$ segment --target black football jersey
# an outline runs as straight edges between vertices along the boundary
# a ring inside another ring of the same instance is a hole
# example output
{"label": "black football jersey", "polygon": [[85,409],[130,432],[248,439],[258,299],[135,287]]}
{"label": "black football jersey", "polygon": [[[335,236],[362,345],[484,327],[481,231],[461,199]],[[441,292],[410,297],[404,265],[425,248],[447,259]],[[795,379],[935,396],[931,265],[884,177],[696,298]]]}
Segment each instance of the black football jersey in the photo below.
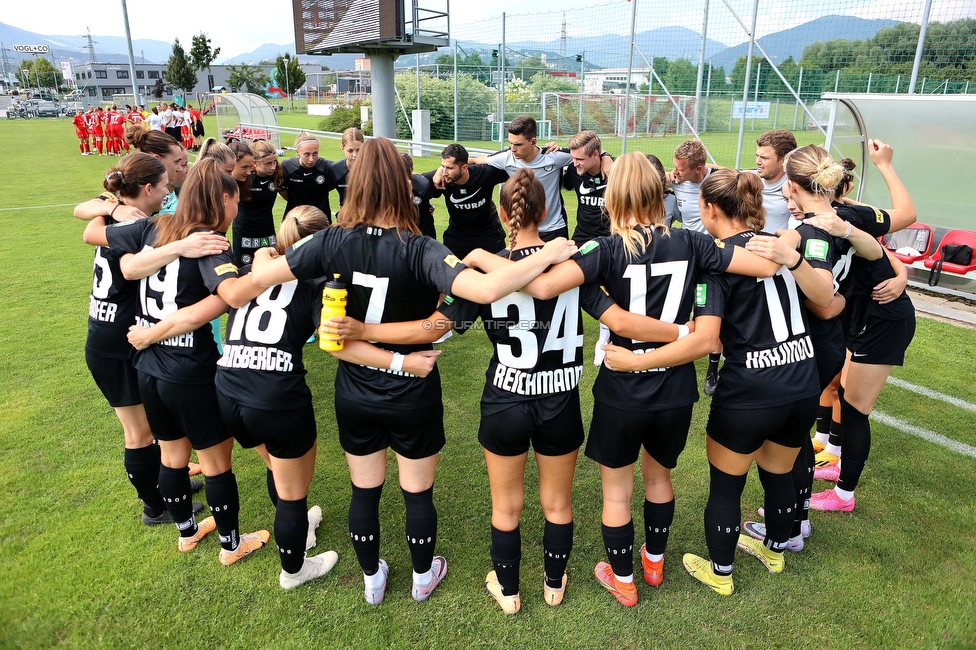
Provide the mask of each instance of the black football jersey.
{"label": "black football jersey", "polygon": [[[768,408],[789,404],[801,399],[820,394],[818,374],[803,296],[791,273],[782,266],[772,278],[758,278],[727,273],[704,273],[696,292],[696,316],[706,315],[722,317],[721,338],[725,360],[719,372],[719,381],[711,404],[729,409]],[[742,246],[755,235],[751,231],[737,234],[723,240],[727,247]]]}
{"label": "black football jersey", "polygon": [[279,188],[275,186],[271,177],[261,177],[253,173],[250,177],[251,191],[251,201],[240,200],[238,204],[238,213],[233,222],[234,233],[239,236],[253,238],[274,238],[275,232],[273,210]]}
{"label": "black football jersey", "polygon": [[[150,328],[164,318],[181,308],[194,304],[216,292],[218,286],[223,280],[239,276],[230,249],[222,253],[197,259],[178,258],[139,282],[139,313],[135,324]],[[139,371],[166,381],[195,384],[213,382],[218,354],[210,323],[206,323],[197,330],[162,341],[135,353],[134,365]],[[121,254],[134,253],[153,247],[155,239],[155,218],[113,225],[105,231],[110,246]]]}
{"label": "black football jersey", "polygon": [[292,157],[281,162],[285,185],[288,195],[285,214],[295,207],[303,205],[311,205],[320,209],[331,219],[331,209],[329,201],[329,191],[336,188],[336,182],[333,174],[331,161],[318,157],[314,166],[310,169],[302,167],[298,157]]}
{"label": "black football jersey", "polygon": [[[136,350],[127,341],[128,328],[134,324],[138,308],[138,283],[126,280],[121,272],[119,260],[123,254],[110,247],[95,247],[93,279],[89,308],[88,333],[85,349],[91,353],[110,358],[130,358]],[[118,203],[118,197],[109,193],[104,193],[97,198]],[[110,225],[116,222],[110,217],[105,217],[106,223]]]}
{"label": "black football jersey", "polygon": [[[444,196],[449,218],[449,230],[461,232],[465,234],[497,233],[501,228],[496,206],[492,199],[495,186],[506,182],[510,176],[505,170],[486,165],[473,164],[468,166],[469,180],[463,184],[453,183],[445,185],[444,190],[433,188],[433,197]],[[431,171],[421,175],[431,180],[435,172]]]}
{"label": "black football jersey", "polygon": [[346,159],[342,159],[331,164],[331,170],[335,185],[338,194],[340,206],[344,203],[344,199],[347,186],[348,174],[349,171]]}
{"label": "black football jersey", "polygon": [[[291,271],[298,279],[331,278],[337,273],[348,289],[346,314],[366,323],[402,322],[427,318],[435,311],[441,293],[449,293],[455,277],[466,267],[444,246],[435,240],[419,235],[371,226],[359,226],[351,229],[332,227],[305,238],[286,250],[286,257]],[[336,395],[392,409],[411,409],[441,401],[439,376],[436,368],[425,378],[341,362],[336,377]],[[415,351],[432,349],[430,344],[412,345],[382,344],[384,349],[405,354]]]}
{"label": "black football jersey", "polygon": [[[847,301],[844,317],[849,324],[851,333],[857,333],[863,328],[868,318],[873,317],[894,320],[911,317],[914,313],[914,307],[907,293],[903,292],[901,296],[884,306],[870,297],[874,287],[896,275],[889,258],[885,254],[879,260],[868,260],[855,255],[849,241],[841,239],[844,243],[840,245],[847,254],[849,272],[840,286]],[[881,237],[890,231],[890,217],[886,211],[865,205],[848,205],[835,203],[834,207],[841,218],[875,237]]]}
{"label": "black football jersey", "polygon": [[[799,250],[807,261],[813,268],[830,270],[832,274],[839,268],[834,240],[829,234],[822,230],[805,224],[800,224],[796,229],[800,235],[801,241]],[[838,318],[823,320],[808,312],[808,321],[813,342],[815,347],[820,343],[826,341],[832,341],[842,328]],[[838,285],[834,277],[834,292],[838,291]]]}
{"label": "black football jersey", "polygon": [[433,184],[427,177],[417,174],[411,174],[411,181],[413,197],[412,198],[418,212],[418,226],[422,234],[432,238],[436,238],[436,233],[433,214],[431,211],[430,199],[434,197],[434,189]]}
{"label": "black football jersey", "polygon": [[609,218],[604,206],[604,194],[607,183],[606,177],[602,175],[593,176],[587,173],[580,175],[575,166],[571,165],[565,169],[563,179],[563,188],[575,191],[578,202],[578,207],[576,215],[577,223],[572,239],[579,246],[586,242],[599,236],[609,236],[610,232]]}
{"label": "black football jersey", "polygon": [[[505,408],[516,402],[561,396],[561,403],[553,402],[550,407],[559,410],[572,391],[576,390],[583,370],[582,356],[583,336],[582,317],[579,306],[580,288],[574,288],[548,300],[535,299],[522,291],[516,291],[488,305],[477,304],[464,299],[447,296],[439,311],[454,322],[454,329],[463,335],[480,316],[487,334],[494,347],[494,353],[486,373],[486,382],[482,397],[483,412],[490,413],[493,407]],[[537,246],[514,250],[511,258],[518,261],[542,249]],[[508,250],[498,254],[508,258]]]}
{"label": "black football jersey", "polygon": [[[682,229],[671,230],[655,229],[649,235],[642,227],[637,227],[648,246],[635,258],[630,258],[619,235],[597,238],[583,245],[573,259],[580,265],[587,283],[582,289],[582,306],[593,318],[599,318],[611,301],[626,310],[666,322],[682,324],[690,318],[694,305],[694,291],[698,271],[723,271],[731,262],[732,248],[704,234]],[[681,366],[637,372],[614,372],[602,365],[592,391],[596,400],[620,409],[636,411],[671,409],[693,403],[698,400],[697,383],[693,362]],[[661,344],[635,341],[611,332],[610,342],[638,353],[658,348]]]}
{"label": "black football jersey", "polygon": [[[325,279],[299,281],[295,280],[266,289],[262,294],[242,307],[229,311],[222,357],[217,361],[216,388],[238,405],[267,410],[300,408],[311,403],[311,393],[305,381],[306,372],[302,360],[303,348],[318,326]],[[248,265],[240,270],[243,275],[251,270]]]}

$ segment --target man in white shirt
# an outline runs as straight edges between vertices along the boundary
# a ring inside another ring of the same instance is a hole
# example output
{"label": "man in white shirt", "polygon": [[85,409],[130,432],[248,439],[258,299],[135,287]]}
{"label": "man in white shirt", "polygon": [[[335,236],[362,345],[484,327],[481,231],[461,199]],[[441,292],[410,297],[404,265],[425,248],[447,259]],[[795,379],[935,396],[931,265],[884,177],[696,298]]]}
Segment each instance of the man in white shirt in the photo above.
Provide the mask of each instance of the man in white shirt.
{"label": "man in white shirt", "polygon": [[785,156],[798,147],[793,132],[778,129],[765,132],[757,139],[756,162],[756,171],[763,183],[763,204],[766,211],[766,224],[763,230],[771,234],[782,229],[787,229],[790,216],[786,201],[782,193],[782,187],[786,179],[785,168]]}
{"label": "man in white shirt", "polygon": [[472,158],[471,163],[486,164],[507,171],[511,177],[520,168],[532,169],[546,192],[547,216],[539,228],[539,235],[545,242],[558,237],[568,237],[568,230],[561,192],[562,169],[573,163],[572,155],[559,151],[547,154],[536,145],[537,124],[534,118],[527,116],[519,116],[512,120],[508,128],[510,149],[487,157]]}
{"label": "man in white shirt", "polygon": [[684,142],[675,149],[673,160],[674,169],[668,176],[681,213],[682,227],[701,232],[706,232],[700,220],[700,208],[698,202],[701,184],[712,171],[706,165],[707,151],[699,140],[693,139]]}

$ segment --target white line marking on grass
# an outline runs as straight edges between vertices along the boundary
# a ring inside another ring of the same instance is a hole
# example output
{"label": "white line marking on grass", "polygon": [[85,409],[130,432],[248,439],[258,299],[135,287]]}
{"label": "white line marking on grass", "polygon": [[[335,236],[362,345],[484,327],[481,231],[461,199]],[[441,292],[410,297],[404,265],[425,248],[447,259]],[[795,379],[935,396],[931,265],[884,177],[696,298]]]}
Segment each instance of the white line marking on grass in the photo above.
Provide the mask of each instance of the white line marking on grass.
{"label": "white line marking on grass", "polygon": [[58,204],[39,206],[30,206],[16,207],[0,208],[0,211],[13,211],[20,210],[43,209],[59,207],[74,206],[78,203],[67,203],[65,204]]}
{"label": "white line marking on grass", "polygon": [[976,458],[976,448],[954,440],[928,430],[920,428],[898,419],[875,410],[871,415],[872,418],[882,423],[914,436],[918,437],[970,457]]}
{"label": "white line marking on grass", "polygon": [[972,412],[976,412],[976,405],[954,397],[923,387],[889,376],[887,382],[893,385],[927,397],[945,402]]}

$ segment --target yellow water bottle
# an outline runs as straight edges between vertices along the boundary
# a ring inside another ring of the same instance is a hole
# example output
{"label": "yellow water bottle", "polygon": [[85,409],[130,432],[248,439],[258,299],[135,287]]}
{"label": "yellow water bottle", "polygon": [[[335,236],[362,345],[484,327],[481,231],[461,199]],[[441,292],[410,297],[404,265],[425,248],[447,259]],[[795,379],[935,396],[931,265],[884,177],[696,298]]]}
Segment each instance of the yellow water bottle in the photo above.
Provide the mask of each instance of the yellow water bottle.
{"label": "yellow water bottle", "polygon": [[[346,315],[347,292],[346,285],[339,280],[340,274],[335,274],[333,280],[327,282],[324,287],[321,314],[321,324],[325,324],[328,319],[334,317],[342,317]],[[326,351],[337,351],[343,349],[343,341],[334,341],[326,339],[320,329],[319,336],[319,347]]]}

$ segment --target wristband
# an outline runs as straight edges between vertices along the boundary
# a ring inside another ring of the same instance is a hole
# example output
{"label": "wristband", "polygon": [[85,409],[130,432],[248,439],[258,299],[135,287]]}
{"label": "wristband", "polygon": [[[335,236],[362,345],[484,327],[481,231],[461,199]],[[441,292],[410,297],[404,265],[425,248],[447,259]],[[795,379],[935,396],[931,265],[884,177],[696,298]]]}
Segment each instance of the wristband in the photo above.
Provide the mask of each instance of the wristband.
{"label": "wristband", "polygon": [[792,266],[787,268],[788,271],[792,272],[796,270],[800,267],[804,260],[804,258],[802,254],[799,257],[798,261]]}
{"label": "wristband", "polygon": [[849,229],[847,234],[842,236],[842,238],[846,240],[850,238],[853,233],[854,227],[852,223],[849,223]]}
{"label": "wristband", "polygon": [[393,354],[393,358],[390,364],[389,370],[392,372],[396,372],[398,373],[403,372],[404,355],[394,352]]}
{"label": "wristband", "polygon": [[687,325],[681,324],[677,324],[678,331],[678,335],[677,340],[679,340],[686,336],[690,333],[690,329]]}

